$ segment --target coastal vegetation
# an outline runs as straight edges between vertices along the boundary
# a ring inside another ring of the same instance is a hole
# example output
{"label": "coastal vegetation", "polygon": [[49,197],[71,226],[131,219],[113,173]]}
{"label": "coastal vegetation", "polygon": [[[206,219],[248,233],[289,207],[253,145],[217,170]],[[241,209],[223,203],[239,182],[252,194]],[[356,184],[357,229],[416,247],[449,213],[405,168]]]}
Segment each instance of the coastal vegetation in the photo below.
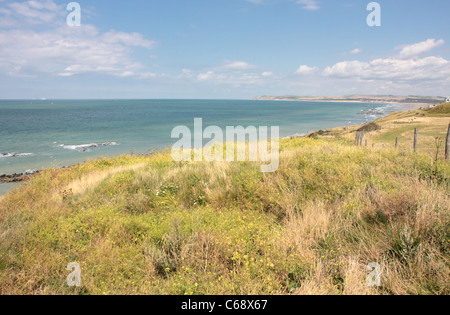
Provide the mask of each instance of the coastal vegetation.
{"label": "coastal vegetation", "polygon": [[[366,133],[371,145],[359,147],[354,144],[355,133],[361,126],[323,131],[304,138],[286,139],[280,142],[280,167],[277,173],[261,173],[259,162],[226,163],[174,162],[168,150],[145,156],[126,156],[93,160],[70,168],[45,170],[0,199],[0,294],[343,294],[450,294],[450,163],[440,157],[434,168],[430,168],[430,155],[422,150],[415,154],[411,149],[411,130],[420,127],[422,148],[432,147],[433,141],[446,133],[449,120],[448,104],[429,111],[395,113],[374,123],[379,126]],[[73,261],[81,266],[82,286],[72,288],[67,286],[67,265]],[[381,287],[367,285],[367,266],[374,262],[381,266]],[[395,137],[401,137],[401,148],[394,148]]]}
{"label": "coastal vegetation", "polygon": [[[319,136],[323,138],[334,139],[343,139],[354,142],[357,131],[365,131],[364,139],[367,140],[368,147],[395,149],[396,140],[398,137],[398,149],[403,152],[409,152],[413,151],[414,137],[415,129],[418,129],[418,144],[417,151],[429,156],[435,154],[437,150],[436,143],[438,141],[444,142],[448,131],[450,112],[450,103],[444,103],[437,106],[426,109],[411,111],[397,112],[362,126],[357,126],[341,128],[336,128],[329,130],[324,134],[313,133],[309,136],[314,137]],[[439,159],[444,159],[444,149],[439,150]]]}

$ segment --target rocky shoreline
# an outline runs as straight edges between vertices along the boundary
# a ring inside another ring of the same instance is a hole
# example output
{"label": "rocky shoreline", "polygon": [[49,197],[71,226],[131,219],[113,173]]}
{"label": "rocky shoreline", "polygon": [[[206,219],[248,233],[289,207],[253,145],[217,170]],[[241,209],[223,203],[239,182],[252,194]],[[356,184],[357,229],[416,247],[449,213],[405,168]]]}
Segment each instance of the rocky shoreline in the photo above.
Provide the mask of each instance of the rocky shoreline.
{"label": "rocky shoreline", "polygon": [[33,156],[33,154],[31,153],[1,153],[0,156],[0,158],[13,158],[20,157]]}
{"label": "rocky shoreline", "polygon": [[31,172],[19,173],[9,174],[11,175],[5,174],[1,174],[0,177],[0,181],[2,184],[13,183],[21,182],[26,181],[30,179],[34,176],[40,173],[42,171],[35,171]]}
{"label": "rocky shoreline", "polygon": [[[5,174],[0,174],[0,183],[5,184],[12,183],[16,183],[30,180],[32,177],[37,175],[41,173],[42,171],[43,170],[38,170],[36,171],[28,171],[23,173]],[[58,168],[61,170],[70,168],[72,166],[65,166]],[[73,166],[76,166],[82,164],[80,163],[77,164]]]}

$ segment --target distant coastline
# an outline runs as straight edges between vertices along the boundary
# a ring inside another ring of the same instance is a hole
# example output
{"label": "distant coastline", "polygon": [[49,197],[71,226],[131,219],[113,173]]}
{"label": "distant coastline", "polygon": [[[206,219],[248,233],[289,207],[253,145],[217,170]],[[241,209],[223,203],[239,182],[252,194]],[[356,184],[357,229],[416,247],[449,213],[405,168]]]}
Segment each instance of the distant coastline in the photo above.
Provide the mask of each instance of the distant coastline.
{"label": "distant coastline", "polygon": [[364,103],[385,104],[389,103],[396,104],[412,105],[414,110],[422,107],[432,105],[437,105],[443,103],[446,99],[445,97],[427,96],[404,96],[382,95],[355,95],[333,96],[295,96],[291,95],[279,96],[270,96],[266,95],[264,96],[258,96],[252,99],[254,100],[261,101],[302,101],[315,102],[356,103]]}

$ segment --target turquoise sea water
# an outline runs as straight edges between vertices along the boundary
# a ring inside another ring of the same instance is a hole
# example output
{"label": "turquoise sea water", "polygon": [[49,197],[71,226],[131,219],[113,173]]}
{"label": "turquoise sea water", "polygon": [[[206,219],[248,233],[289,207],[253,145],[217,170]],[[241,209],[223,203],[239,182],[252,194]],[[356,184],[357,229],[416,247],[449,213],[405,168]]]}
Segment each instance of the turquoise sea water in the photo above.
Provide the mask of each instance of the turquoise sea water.
{"label": "turquoise sea water", "polygon": [[[71,165],[101,156],[115,156],[126,153],[147,153],[152,150],[168,147],[177,140],[171,138],[172,128],[183,125],[193,128],[194,118],[203,118],[204,127],[214,125],[224,128],[228,126],[280,126],[280,135],[284,137],[296,134],[304,134],[316,130],[363,123],[385,115],[390,112],[402,109],[402,105],[347,103],[282,102],[235,100],[99,100],[67,101],[59,100],[31,101],[0,101],[0,174],[8,174],[52,167],[58,167]],[[0,188],[0,195],[12,186],[2,184]]]}

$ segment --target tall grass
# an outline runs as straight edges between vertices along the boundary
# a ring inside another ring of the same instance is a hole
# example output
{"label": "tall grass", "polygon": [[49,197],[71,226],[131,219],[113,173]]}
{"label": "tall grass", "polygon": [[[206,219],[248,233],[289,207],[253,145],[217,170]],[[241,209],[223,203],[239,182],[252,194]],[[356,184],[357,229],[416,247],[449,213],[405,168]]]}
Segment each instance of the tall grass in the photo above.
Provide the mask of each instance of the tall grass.
{"label": "tall grass", "polygon": [[[450,275],[449,261],[450,235],[449,194],[450,166],[442,162],[437,172],[430,169],[429,156],[388,150],[359,148],[338,140],[293,139],[281,142],[280,169],[275,173],[260,173],[259,163],[239,163],[173,162],[168,151],[144,157],[123,156],[118,158],[93,161],[64,170],[47,170],[28,183],[8,194],[0,201],[0,294],[449,294]],[[67,265],[75,261],[82,266],[82,288],[69,288],[66,283]],[[366,282],[367,264],[377,261],[382,267],[382,287],[369,287]]]}

